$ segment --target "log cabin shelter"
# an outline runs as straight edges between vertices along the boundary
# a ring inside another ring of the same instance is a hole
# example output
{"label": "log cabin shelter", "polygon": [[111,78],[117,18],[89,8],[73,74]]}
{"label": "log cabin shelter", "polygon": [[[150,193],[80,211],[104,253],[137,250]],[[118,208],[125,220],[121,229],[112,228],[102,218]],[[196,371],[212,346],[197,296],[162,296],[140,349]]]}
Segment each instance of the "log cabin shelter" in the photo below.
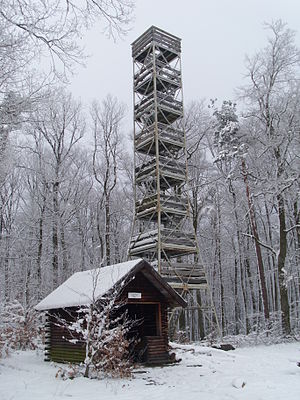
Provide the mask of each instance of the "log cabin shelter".
{"label": "log cabin shelter", "polygon": [[[175,307],[186,307],[186,302],[159,274],[149,263],[142,259],[138,259],[90,270],[75,273],[61,285],[34,307],[39,311],[46,311],[45,359],[58,362],[83,362],[85,357],[85,345],[81,340],[74,344],[68,340],[69,333],[66,328],[57,323],[58,318],[69,320],[80,307],[92,304],[92,299],[100,299],[116,287],[120,288],[118,299],[126,310],[128,317],[139,322],[134,325],[134,334],[140,343],[131,350],[136,362],[154,364],[161,364],[170,361],[168,338],[168,312]],[[97,276],[97,285],[95,285],[95,276]]]}

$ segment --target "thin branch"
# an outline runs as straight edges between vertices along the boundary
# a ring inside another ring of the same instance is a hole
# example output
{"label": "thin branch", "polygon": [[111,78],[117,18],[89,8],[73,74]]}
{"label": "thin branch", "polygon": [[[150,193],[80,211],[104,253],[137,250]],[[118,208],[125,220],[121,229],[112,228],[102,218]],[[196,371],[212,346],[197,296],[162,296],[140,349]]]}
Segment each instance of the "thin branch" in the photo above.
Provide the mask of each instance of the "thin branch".
{"label": "thin branch", "polygon": [[263,243],[259,240],[253,235],[245,233],[242,233],[244,236],[249,237],[253,239],[261,246],[267,249],[273,253],[273,254],[277,256],[277,253],[273,248],[268,245],[264,243]]}

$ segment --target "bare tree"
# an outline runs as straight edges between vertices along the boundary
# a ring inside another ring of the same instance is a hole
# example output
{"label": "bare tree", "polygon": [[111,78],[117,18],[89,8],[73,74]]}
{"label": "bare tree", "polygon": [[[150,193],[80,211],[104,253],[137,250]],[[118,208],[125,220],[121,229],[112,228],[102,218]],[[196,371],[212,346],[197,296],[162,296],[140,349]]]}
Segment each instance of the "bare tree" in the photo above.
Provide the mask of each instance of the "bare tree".
{"label": "bare tree", "polygon": [[290,317],[290,311],[286,281],[287,277],[287,250],[288,246],[287,233],[286,198],[287,192],[295,183],[296,179],[287,173],[291,159],[289,158],[295,132],[299,126],[298,118],[294,115],[294,102],[298,103],[300,52],[294,42],[295,33],[286,27],[283,21],[279,20],[265,26],[271,34],[268,39],[268,43],[266,47],[247,60],[247,70],[250,83],[242,89],[241,95],[249,104],[249,111],[246,116],[255,120],[259,129],[257,133],[258,140],[262,148],[261,154],[268,158],[268,163],[272,165],[273,171],[268,175],[267,190],[272,191],[276,200],[276,206],[278,218],[279,232],[277,266],[278,270],[280,293],[280,304],[282,315],[282,325],[285,333],[289,334],[291,330]]}
{"label": "bare tree", "polygon": [[126,34],[133,15],[134,2],[130,0],[38,0],[25,1],[21,0],[0,0],[0,172],[0,180],[5,165],[3,155],[8,142],[10,132],[20,126],[29,109],[35,106],[45,94],[43,88],[53,86],[58,79],[66,83],[75,63],[83,63],[86,57],[79,43],[85,31],[98,21],[102,24],[103,30],[109,37],[115,38]]}
{"label": "bare tree", "polygon": [[22,187],[21,182],[22,182],[21,175],[19,170],[13,169],[8,175],[5,182],[0,189],[0,264],[2,272],[1,273],[3,280],[1,278],[2,300],[9,301],[12,293],[14,274],[13,266],[14,264],[14,258],[17,256],[15,252],[15,244],[18,239],[19,235],[16,222],[20,207]]}
{"label": "bare tree", "polygon": [[118,179],[118,170],[122,148],[122,141],[120,133],[121,123],[124,117],[125,111],[124,105],[120,103],[117,99],[109,95],[101,104],[94,102],[91,109],[91,113],[93,124],[94,147],[93,154],[93,169],[95,178],[100,187],[102,192],[99,198],[99,205],[100,209],[104,208],[104,219],[105,231],[104,235],[105,249],[103,253],[105,265],[109,265],[111,261],[111,197],[112,193],[116,187]]}
{"label": "bare tree", "polygon": [[[70,70],[74,62],[83,61],[83,53],[78,43],[83,31],[99,20],[103,22],[103,30],[110,36],[125,35],[127,26],[132,19],[133,1],[129,0],[106,1],[102,0],[84,0],[80,1],[66,0],[59,1],[55,0],[33,0],[26,2],[19,0],[8,1],[0,0],[0,31],[6,34],[0,37],[3,42],[0,48],[0,64],[2,60],[1,52],[10,62],[3,75],[5,81],[10,79],[8,75],[32,64],[37,58],[45,55],[50,56],[50,65],[53,73],[64,72],[65,69]],[[59,63],[63,68],[59,72]]]}
{"label": "bare tree", "polygon": [[[83,136],[85,128],[81,111],[81,105],[73,100],[70,95],[63,92],[57,96],[52,94],[41,109],[36,115],[36,120],[33,125],[34,132],[43,140],[43,145],[47,150],[49,157],[43,159],[47,164],[48,173],[47,184],[50,188],[52,200],[51,212],[52,214],[52,248],[53,288],[57,287],[58,283],[59,265],[59,246],[64,247],[64,233],[62,221],[66,210],[66,205],[63,204],[64,198],[63,188],[66,176],[73,163],[74,151],[77,144]],[[63,253],[62,258],[64,262],[63,271],[67,268]]]}

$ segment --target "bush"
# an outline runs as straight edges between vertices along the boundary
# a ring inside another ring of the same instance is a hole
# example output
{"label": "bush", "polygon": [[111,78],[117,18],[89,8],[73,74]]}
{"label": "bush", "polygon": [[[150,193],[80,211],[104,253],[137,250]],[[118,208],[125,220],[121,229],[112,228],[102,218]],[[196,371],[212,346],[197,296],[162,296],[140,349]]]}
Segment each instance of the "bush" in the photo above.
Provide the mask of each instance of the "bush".
{"label": "bush", "polygon": [[95,301],[90,305],[79,308],[69,321],[57,316],[57,324],[68,330],[71,339],[65,339],[75,344],[79,341],[85,344],[85,359],[82,366],[82,374],[86,377],[95,378],[110,377],[114,378],[125,377],[130,377],[133,365],[130,349],[134,349],[135,339],[133,329],[139,322],[130,319],[123,307],[123,303],[116,301],[118,293],[117,291],[108,297]]}
{"label": "bush", "polygon": [[94,370],[109,377],[118,378],[130,377],[132,364],[130,359],[129,348],[131,341],[126,337],[127,329],[122,325],[107,331],[106,338],[103,338],[103,344],[97,351],[92,360],[92,365]]}
{"label": "bush", "polygon": [[19,301],[12,301],[14,302],[7,303],[0,308],[0,357],[4,357],[8,355],[11,350],[19,350],[34,349],[37,347],[39,335],[41,331],[40,323],[37,312],[31,307],[24,307]]}

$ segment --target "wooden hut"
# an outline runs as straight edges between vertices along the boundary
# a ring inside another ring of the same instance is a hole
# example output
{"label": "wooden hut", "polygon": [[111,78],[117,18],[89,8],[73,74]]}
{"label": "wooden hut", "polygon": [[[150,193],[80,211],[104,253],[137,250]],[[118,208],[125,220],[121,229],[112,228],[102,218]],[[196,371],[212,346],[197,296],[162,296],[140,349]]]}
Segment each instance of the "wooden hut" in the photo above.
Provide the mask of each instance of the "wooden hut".
{"label": "wooden hut", "polygon": [[[139,352],[142,356],[138,361],[157,364],[169,361],[168,342],[168,311],[174,307],[186,307],[186,303],[182,298],[155,270],[152,266],[142,259],[138,259],[114,265],[76,273],[51,293],[36,306],[36,310],[47,311],[48,318],[46,324],[46,357],[50,360],[58,362],[82,362],[85,357],[85,347],[83,342],[71,343],[68,339],[68,330],[56,322],[61,318],[67,320],[71,318],[80,306],[91,304],[92,298],[97,300],[104,296],[116,287],[121,288],[118,299],[125,307],[130,318],[139,322],[134,328],[139,340],[140,345]],[[97,276],[97,285],[95,286],[94,276]]]}

